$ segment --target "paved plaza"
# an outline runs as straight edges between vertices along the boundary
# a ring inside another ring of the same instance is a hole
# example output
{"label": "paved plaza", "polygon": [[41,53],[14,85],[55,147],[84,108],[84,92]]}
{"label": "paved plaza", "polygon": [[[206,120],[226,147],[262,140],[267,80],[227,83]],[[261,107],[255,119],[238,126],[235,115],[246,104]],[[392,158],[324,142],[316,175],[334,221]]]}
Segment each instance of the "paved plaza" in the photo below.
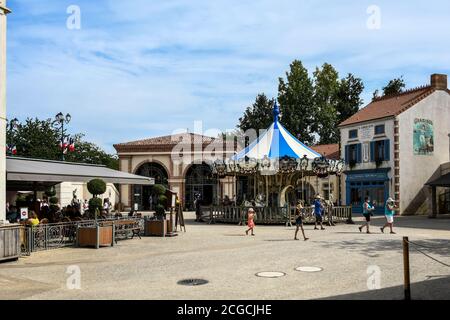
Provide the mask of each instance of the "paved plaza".
{"label": "paved plaza", "polygon": [[[383,218],[374,218],[372,234],[359,233],[357,226],[362,222],[356,218],[356,225],[341,224],[335,227],[329,227],[324,231],[314,230],[312,225],[305,226],[309,241],[293,241],[295,227],[275,226],[256,226],[254,237],[244,235],[245,226],[215,224],[211,225],[194,223],[192,213],[186,215],[186,232],[172,238],[147,237],[119,242],[115,247],[98,249],[66,248],[35,253],[18,261],[0,264],[0,299],[236,299],[262,300],[267,299],[403,299],[402,236],[409,236],[411,240],[428,248],[422,248],[427,254],[450,265],[450,218],[428,219],[424,217],[401,217],[396,220],[396,235],[382,234],[378,228],[385,222]],[[450,268],[436,262],[416,251],[411,249],[411,275],[413,299],[450,299]],[[79,266],[81,273],[81,289],[69,289],[67,283],[69,266]],[[209,280],[207,284],[199,286],[180,286],[177,281],[190,278],[199,278]],[[278,278],[262,278],[254,275],[264,271],[284,272],[285,276]],[[321,267],[322,271],[312,273],[295,271],[300,266]],[[380,269],[380,282],[373,278]],[[368,290],[379,284],[380,290]]]}

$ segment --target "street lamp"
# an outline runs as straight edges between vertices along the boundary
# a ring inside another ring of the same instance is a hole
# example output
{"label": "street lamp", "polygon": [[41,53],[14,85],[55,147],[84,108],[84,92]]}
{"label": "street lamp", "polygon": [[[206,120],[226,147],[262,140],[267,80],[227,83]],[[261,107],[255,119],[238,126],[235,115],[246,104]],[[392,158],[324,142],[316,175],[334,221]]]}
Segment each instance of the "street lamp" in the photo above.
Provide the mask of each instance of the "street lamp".
{"label": "street lamp", "polygon": [[71,115],[68,113],[64,116],[62,112],[59,112],[55,117],[53,124],[56,129],[61,130],[61,138],[60,142],[61,154],[61,160],[64,161],[64,155],[68,150],[73,151],[68,146],[73,144],[71,143],[66,143],[66,139],[70,136],[66,136],[64,130],[64,124],[68,124],[71,120]]}
{"label": "street lamp", "polygon": [[300,159],[301,179],[302,179],[302,200],[305,201],[305,197],[304,182],[304,173],[307,169],[308,168],[309,160],[307,157],[307,155],[304,155],[303,158]]}
{"label": "street lamp", "polygon": [[16,130],[17,132],[17,130],[19,123],[17,117],[6,123],[8,135],[10,138],[10,143],[6,145],[6,149],[7,155],[11,156],[12,155],[16,155],[17,153],[17,149],[13,141],[13,135]]}

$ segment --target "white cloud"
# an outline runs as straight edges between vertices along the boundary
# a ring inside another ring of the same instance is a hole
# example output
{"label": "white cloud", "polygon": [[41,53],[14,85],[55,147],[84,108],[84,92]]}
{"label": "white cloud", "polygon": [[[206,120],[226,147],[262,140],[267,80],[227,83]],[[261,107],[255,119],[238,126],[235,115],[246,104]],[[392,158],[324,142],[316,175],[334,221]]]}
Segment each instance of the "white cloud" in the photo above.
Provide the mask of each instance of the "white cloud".
{"label": "white cloud", "polygon": [[[426,1],[416,1],[413,5],[380,1],[376,3],[381,9],[381,30],[368,30],[366,25],[368,1],[274,1],[243,2],[226,0],[204,1],[150,1],[146,0],[120,1],[66,1],[48,0],[35,2],[21,0],[7,3],[15,11],[9,16],[8,97],[9,115],[49,117],[59,111],[73,113],[73,131],[85,131],[89,140],[98,141],[111,152],[111,143],[169,133],[178,128],[193,127],[193,120],[203,120],[205,128],[233,128],[244,108],[251,103],[257,93],[264,92],[271,96],[276,96],[278,76],[283,76],[291,61],[296,58],[303,60],[311,72],[316,65],[328,62],[336,66],[342,75],[351,72],[363,78],[366,85],[365,100],[370,99],[372,91],[393,77],[403,74],[409,86],[427,83],[431,72],[447,72],[449,44],[445,41],[450,24],[446,16],[450,5],[443,0],[431,7]],[[82,30],[68,30],[65,26],[66,6],[76,3],[81,8]]]}

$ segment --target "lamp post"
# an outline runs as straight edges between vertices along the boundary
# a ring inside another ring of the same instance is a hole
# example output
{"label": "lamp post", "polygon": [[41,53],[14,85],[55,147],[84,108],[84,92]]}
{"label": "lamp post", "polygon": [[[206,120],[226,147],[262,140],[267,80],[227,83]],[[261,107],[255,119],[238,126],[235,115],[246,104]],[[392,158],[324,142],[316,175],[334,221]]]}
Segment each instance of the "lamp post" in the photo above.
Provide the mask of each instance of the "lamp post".
{"label": "lamp post", "polygon": [[66,136],[64,130],[64,124],[68,124],[71,120],[71,115],[68,113],[64,116],[62,112],[59,112],[55,117],[55,119],[53,123],[54,127],[61,131],[61,145],[60,143],[61,151],[61,160],[64,161],[64,155],[66,151],[67,145],[65,145],[65,140]]}
{"label": "lamp post", "polygon": [[309,161],[309,160],[307,157],[307,155],[304,155],[302,159],[301,157],[300,164],[300,166],[302,178],[302,200],[305,201],[304,186],[304,173],[307,169]]}
{"label": "lamp post", "polygon": [[13,135],[16,130],[17,130],[19,122],[17,118],[15,118],[6,123],[7,134],[10,138],[10,140],[8,144],[6,146],[6,152],[8,156],[15,155],[16,155],[17,151],[16,147],[13,140]]}

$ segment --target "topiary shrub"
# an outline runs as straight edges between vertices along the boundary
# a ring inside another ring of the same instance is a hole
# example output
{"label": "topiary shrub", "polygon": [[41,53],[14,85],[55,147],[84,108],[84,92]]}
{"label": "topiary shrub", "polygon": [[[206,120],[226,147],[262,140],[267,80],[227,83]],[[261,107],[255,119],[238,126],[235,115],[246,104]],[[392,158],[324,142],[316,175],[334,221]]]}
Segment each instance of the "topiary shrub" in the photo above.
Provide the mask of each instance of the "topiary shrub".
{"label": "topiary shrub", "polygon": [[88,191],[96,198],[97,196],[102,194],[106,192],[106,184],[103,180],[99,179],[91,179],[87,184]]}
{"label": "topiary shrub", "polygon": [[53,197],[50,198],[49,201],[50,204],[54,205],[58,204],[59,200],[58,198],[53,196]]}
{"label": "topiary shrub", "polygon": [[96,218],[99,214],[101,210],[102,206],[102,199],[100,198],[91,198],[89,201],[89,210],[90,214]]}
{"label": "topiary shrub", "polygon": [[152,189],[153,192],[158,195],[164,195],[166,193],[166,189],[163,185],[159,184],[155,184]]}
{"label": "topiary shrub", "polygon": [[167,200],[168,200],[166,196],[163,194],[161,195],[159,195],[158,200],[158,204],[162,205],[165,208],[167,205]]}
{"label": "topiary shrub", "polygon": [[51,187],[45,191],[45,195],[49,198],[55,197],[56,195],[56,191],[55,187]]}

